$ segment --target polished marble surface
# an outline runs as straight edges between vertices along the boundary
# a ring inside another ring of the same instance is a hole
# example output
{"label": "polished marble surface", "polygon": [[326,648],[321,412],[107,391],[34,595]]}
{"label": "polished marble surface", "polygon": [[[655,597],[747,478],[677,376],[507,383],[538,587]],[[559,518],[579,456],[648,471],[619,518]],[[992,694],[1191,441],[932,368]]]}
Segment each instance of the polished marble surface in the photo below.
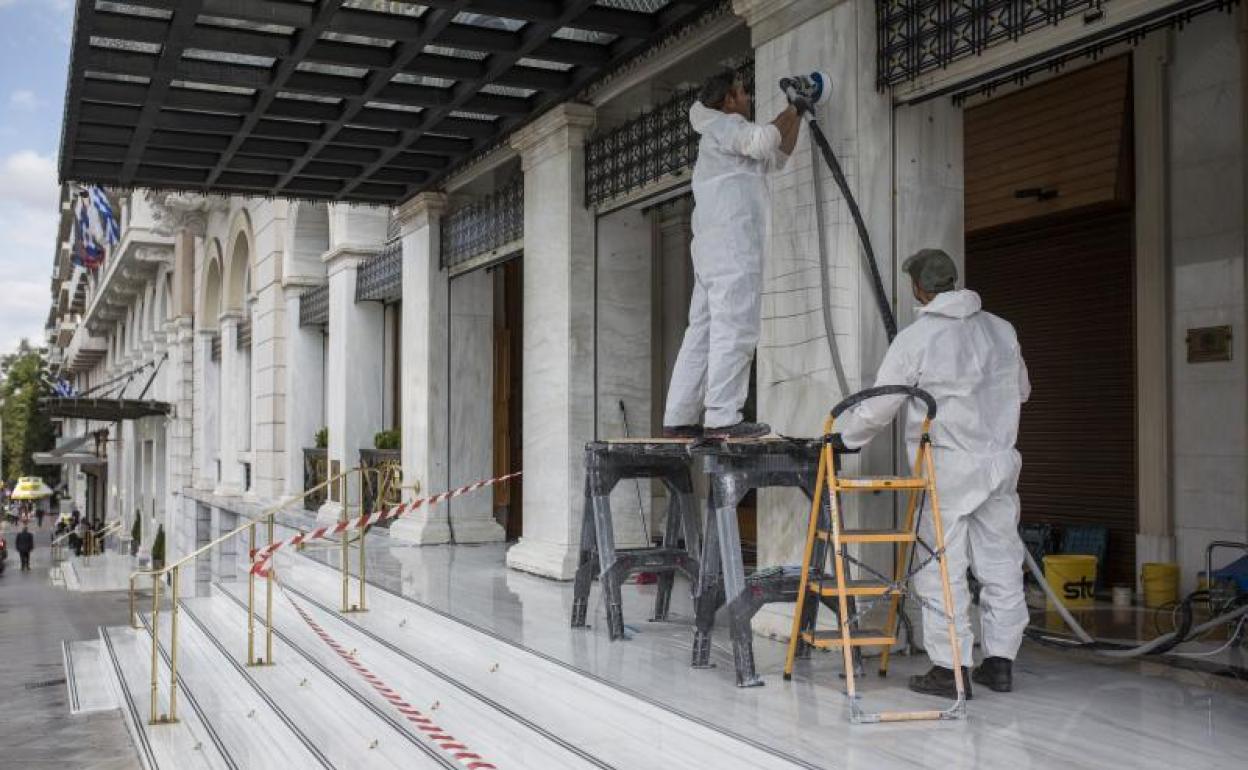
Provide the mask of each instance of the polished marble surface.
{"label": "polished marble surface", "polygon": [[64,662],[68,700],[71,715],[116,709],[118,705],[116,698],[108,683],[110,675],[101,640],[64,641],[62,652]]}
{"label": "polished marble surface", "polygon": [[65,586],[68,590],[87,592],[128,590],[130,575],[139,568],[137,560],[129,556],[109,551],[89,557],[81,556],[73,556],[62,563],[61,568]]}
{"label": "polished marble surface", "polygon": [[[630,641],[609,643],[597,587],[591,600],[590,631],[568,629],[572,586],[505,569],[502,545],[417,547],[393,544],[381,534],[368,537],[368,572],[374,605],[386,590],[672,710],[820,767],[1101,767],[1120,766],[1126,756],[1136,767],[1222,766],[1248,754],[1248,699],[1240,690],[1208,687],[1200,676],[1193,681],[1155,675],[1153,667],[1094,663],[1028,643],[1016,667],[1016,692],[1004,696],[985,691],[970,703],[967,722],[853,727],[847,723],[835,656],[819,655],[787,684],[780,679],[785,647],[777,642],[756,638],[755,652],[765,687],[741,690],[733,685],[731,651],[721,622],[711,656],[718,669],[693,671],[688,666],[692,611],[684,581],[678,581],[669,623],[645,623],[654,586],[625,586],[624,598]],[[926,659],[898,657],[888,680],[869,676],[862,683],[866,698],[881,707],[913,707],[940,703],[904,690],[905,675],[925,669]],[[286,561],[310,558],[337,565],[335,550],[315,550]],[[326,604],[336,603],[337,592],[323,585]],[[444,641],[453,645],[458,635],[451,626]]]}

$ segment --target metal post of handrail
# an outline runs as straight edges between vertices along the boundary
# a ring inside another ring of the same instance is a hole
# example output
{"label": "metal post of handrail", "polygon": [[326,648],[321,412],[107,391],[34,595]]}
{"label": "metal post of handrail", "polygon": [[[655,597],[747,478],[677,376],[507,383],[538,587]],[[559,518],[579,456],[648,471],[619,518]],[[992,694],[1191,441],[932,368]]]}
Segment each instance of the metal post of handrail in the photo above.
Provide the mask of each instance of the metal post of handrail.
{"label": "metal post of handrail", "polygon": [[[366,573],[365,550],[366,528],[361,528],[358,537],[358,604],[354,609],[359,612],[366,611],[365,600]],[[361,517],[365,516],[364,497],[364,480],[367,470],[362,470],[358,498],[359,503],[358,512]],[[380,498],[375,498],[374,509],[375,510]],[[378,474],[377,483],[380,488],[380,474]]]}
{"label": "metal post of handrail", "polygon": [[178,656],[179,579],[181,566],[175,566],[172,571],[171,618],[170,671],[169,712],[167,722],[177,722],[177,694],[178,676],[177,672]]}
{"label": "metal post of handrail", "polygon": [[135,584],[136,575],[132,574],[129,579],[129,620],[131,628],[139,628],[136,611],[136,582]]}
{"label": "metal post of handrail", "polygon": [[[257,664],[254,653],[254,607],[255,585],[255,574],[249,568],[247,577],[248,583],[247,612],[247,655],[246,662],[249,667]],[[248,548],[249,560],[254,558],[256,551],[256,541],[255,522],[249,528]]]}
{"label": "metal post of handrail", "polygon": [[[266,577],[265,642],[266,651],[264,663],[268,665],[273,663],[273,573],[274,567],[270,563],[269,573]],[[271,512],[268,518],[268,545],[272,546],[275,536],[275,512]]]}
{"label": "metal post of handrail", "polygon": [[158,718],[158,650],[159,622],[158,618],[159,610],[159,573],[152,573],[153,598],[152,600],[151,655],[150,710],[150,717],[149,724],[158,724],[162,721]]}
{"label": "metal post of handrail", "polygon": [[[350,611],[349,598],[349,531],[344,528],[340,535],[341,541],[341,578],[342,582],[341,591],[341,612],[345,613]],[[339,523],[346,523],[349,519],[349,504],[348,500],[349,482],[340,489],[340,506]]]}

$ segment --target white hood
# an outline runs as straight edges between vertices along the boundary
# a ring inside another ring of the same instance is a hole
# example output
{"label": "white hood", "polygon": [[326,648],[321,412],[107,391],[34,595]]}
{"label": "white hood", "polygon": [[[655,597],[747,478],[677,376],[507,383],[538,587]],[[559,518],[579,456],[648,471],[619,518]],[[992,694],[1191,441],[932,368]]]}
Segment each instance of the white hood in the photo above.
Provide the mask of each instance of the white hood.
{"label": "white hood", "polygon": [[725,116],[726,113],[716,109],[706,107],[699,101],[695,100],[692,105],[689,111],[689,115],[691,126],[697,133],[702,134],[716,120]]}
{"label": "white hood", "polygon": [[919,314],[928,314],[960,319],[969,317],[979,312],[982,308],[982,302],[980,297],[974,290],[965,289],[939,293],[930,303],[918,309]]}

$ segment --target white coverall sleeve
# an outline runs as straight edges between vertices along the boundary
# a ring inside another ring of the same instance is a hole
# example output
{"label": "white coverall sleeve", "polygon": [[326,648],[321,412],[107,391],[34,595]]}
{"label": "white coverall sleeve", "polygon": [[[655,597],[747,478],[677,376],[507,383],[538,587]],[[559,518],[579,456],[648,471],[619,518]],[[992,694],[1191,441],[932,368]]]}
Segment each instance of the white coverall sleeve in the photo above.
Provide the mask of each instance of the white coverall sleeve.
{"label": "white coverall sleeve", "polygon": [[1031,393],[1031,384],[1029,378],[1028,371],[1024,359],[1019,355],[1019,388],[1020,402],[1025,403],[1028,401]]}
{"label": "white coverall sleeve", "polygon": [[[844,444],[852,450],[866,445],[880,431],[890,424],[898,411],[910,398],[901,395],[878,397],[864,401],[842,415],[837,422],[836,431],[840,433]],[[916,386],[919,379],[919,360],[908,349],[904,337],[898,337],[889,348],[877,374],[875,386],[894,385]]]}
{"label": "white coverall sleeve", "polygon": [[781,138],[779,130],[772,124],[759,125],[745,120],[734,127],[730,142],[732,149],[739,154],[771,164],[778,158],[787,159],[786,155],[780,150]]}

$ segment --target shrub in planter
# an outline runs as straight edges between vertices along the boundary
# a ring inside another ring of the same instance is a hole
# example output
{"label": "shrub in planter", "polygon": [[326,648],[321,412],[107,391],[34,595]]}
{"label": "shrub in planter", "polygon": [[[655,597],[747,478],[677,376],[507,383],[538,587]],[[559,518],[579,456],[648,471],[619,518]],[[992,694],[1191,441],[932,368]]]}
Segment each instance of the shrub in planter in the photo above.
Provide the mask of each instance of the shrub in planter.
{"label": "shrub in planter", "polygon": [[379,432],[375,435],[374,440],[375,448],[379,450],[397,450],[401,448],[401,431],[396,429]]}
{"label": "shrub in planter", "polygon": [[327,449],[328,445],[328,427],[324,427],[317,431],[314,438],[315,448],[322,449]]}
{"label": "shrub in planter", "polygon": [[163,529],[163,525],[159,525],[158,530],[155,536],[151,550],[152,565],[153,569],[159,569],[163,568],[165,561],[165,534]]}
{"label": "shrub in planter", "polygon": [[137,555],[138,550],[141,538],[141,517],[140,512],[136,509],[135,518],[131,530],[130,554],[132,557]]}

